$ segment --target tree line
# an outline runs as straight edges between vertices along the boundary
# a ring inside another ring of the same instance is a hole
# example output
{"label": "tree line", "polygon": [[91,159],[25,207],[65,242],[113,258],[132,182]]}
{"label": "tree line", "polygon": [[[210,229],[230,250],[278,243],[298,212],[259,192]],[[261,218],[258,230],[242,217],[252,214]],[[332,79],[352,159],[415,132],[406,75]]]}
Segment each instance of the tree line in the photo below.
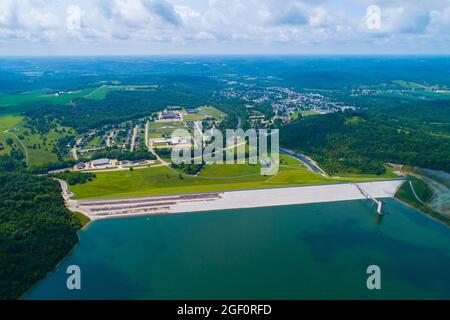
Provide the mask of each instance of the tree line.
{"label": "tree line", "polygon": [[34,175],[25,169],[24,163],[9,156],[0,156],[0,223],[0,299],[17,299],[39,280],[46,276],[68,253],[78,240],[77,231],[80,227],[80,221],[65,207],[61,192],[59,183],[50,177]]}
{"label": "tree line", "polygon": [[416,129],[406,129],[398,122],[396,126],[379,117],[375,117],[365,113],[351,111],[330,114],[319,116],[306,117],[283,127],[280,134],[280,141],[283,146],[300,151],[312,156],[331,173],[370,173],[381,174],[385,172],[383,164],[387,162],[440,170],[450,172],[450,140],[446,137],[434,135],[424,130]]}

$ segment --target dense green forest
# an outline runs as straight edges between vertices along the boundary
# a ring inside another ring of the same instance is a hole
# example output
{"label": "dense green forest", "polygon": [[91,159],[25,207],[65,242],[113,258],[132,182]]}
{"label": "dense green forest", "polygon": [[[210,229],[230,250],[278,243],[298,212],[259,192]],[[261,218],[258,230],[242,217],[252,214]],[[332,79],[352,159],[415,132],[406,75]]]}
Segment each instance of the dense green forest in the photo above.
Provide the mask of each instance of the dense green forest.
{"label": "dense green forest", "polygon": [[385,122],[387,121],[393,125],[419,129],[430,131],[436,133],[450,134],[450,97],[430,99],[426,100],[415,97],[381,95],[382,96],[374,95],[376,96],[356,97],[346,97],[342,96],[343,100],[362,108],[373,117],[376,117]]}
{"label": "dense green forest", "polygon": [[382,174],[384,170],[383,163],[389,162],[440,170],[450,172],[450,138],[430,134],[426,131],[420,130],[406,130],[401,125],[394,126],[382,118],[372,116],[366,113],[348,112],[344,113],[336,113],[319,116],[306,117],[286,126],[281,129],[280,140],[282,145],[312,155],[328,171],[333,174],[345,172]]}
{"label": "dense green forest", "polygon": [[144,160],[156,160],[156,156],[148,151],[148,150],[142,147],[132,152],[127,150],[115,148],[111,148],[100,151],[95,153],[91,158],[91,160],[99,159],[104,158],[115,159],[120,161],[127,160],[131,161]]}
{"label": "dense green forest", "polygon": [[[33,285],[51,271],[60,260],[65,257],[77,241],[77,231],[80,227],[80,222],[72,213],[65,208],[58,182],[44,176],[36,176],[20,170],[14,171],[0,169],[0,231],[0,299],[17,299]],[[14,160],[2,158],[0,163],[10,165]]]}
{"label": "dense green forest", "polygon": [[96,175],[92,173],[75,172],[69,171],[65,171],[67,172],[55,173],[57,174],[52,174],[51,177],[57,178],[65,181],[70,185],[84,184],[93,180],[96,178]]}

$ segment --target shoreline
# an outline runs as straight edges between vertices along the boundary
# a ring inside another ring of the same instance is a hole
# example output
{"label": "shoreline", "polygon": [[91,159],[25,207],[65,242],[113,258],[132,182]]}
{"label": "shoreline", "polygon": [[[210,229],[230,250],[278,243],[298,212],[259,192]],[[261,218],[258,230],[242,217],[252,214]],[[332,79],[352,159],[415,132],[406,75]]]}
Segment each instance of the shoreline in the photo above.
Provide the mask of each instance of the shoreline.
{"label": "shoreline", "polygon": [[356,200],[366,199],[359,189],[363,190],[373,198],[394,198],[397,191],[405,181],[404,179],[356,183],[348,183],[276,188],[229,191],[221,191],[205,193],[198,193],[124,198],[85,200],[69,200],[69,209],[80,212],[89,217],[91,221],[102,219],[138,216],[144,216],[187,213],[247,208],[271,207],[302,204]]}

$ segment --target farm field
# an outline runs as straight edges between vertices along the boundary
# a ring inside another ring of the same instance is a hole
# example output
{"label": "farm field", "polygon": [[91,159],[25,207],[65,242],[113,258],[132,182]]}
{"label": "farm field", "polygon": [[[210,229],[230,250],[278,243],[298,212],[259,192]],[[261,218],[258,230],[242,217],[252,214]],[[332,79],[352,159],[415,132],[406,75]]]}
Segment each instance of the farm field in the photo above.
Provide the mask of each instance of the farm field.
{"label": "farm field", "polygon": [[34,108],[34,103],[59,104],[66,104],[77,98],[83,98],[97,100],[105,99],[108,92],[119,90],[143,90],[148,89],[148,87],[142,86],[114,86],[102,85],[104,86],[93,87],[89,87],[79,90],[68,91],[61,94],[56,94],[54,90],[46,89],[42,89],[18,93],[12,94],[4,94],[0,95],[0,114],[18,114]]}
{"label": "farm field", "polygon": [[26,92],[10,95],[4,95],[0,96],[0,114],[17,114],[34,108],[36,103],[59,104],[67,104],[72,100],[78,98],[85,97],[91,93],[95,89],[91,88],[87,88],[82,90],[70,91],[61,95],[55,95],[50,90],[46,89],[37,90]]}

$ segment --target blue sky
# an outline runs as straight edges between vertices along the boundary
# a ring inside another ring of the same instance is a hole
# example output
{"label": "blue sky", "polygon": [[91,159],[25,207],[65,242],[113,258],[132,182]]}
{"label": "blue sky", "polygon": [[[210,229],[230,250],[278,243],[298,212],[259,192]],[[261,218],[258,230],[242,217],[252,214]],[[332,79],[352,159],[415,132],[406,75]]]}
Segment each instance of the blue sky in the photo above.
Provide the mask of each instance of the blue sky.
{"label": "blue sky", "polygon": [[0,0],[0,55],[96,55],[207,54],[450,54],[450,0],[381,0],[377,1],[357,0],[324,1],[318,0],[116,0]]}

